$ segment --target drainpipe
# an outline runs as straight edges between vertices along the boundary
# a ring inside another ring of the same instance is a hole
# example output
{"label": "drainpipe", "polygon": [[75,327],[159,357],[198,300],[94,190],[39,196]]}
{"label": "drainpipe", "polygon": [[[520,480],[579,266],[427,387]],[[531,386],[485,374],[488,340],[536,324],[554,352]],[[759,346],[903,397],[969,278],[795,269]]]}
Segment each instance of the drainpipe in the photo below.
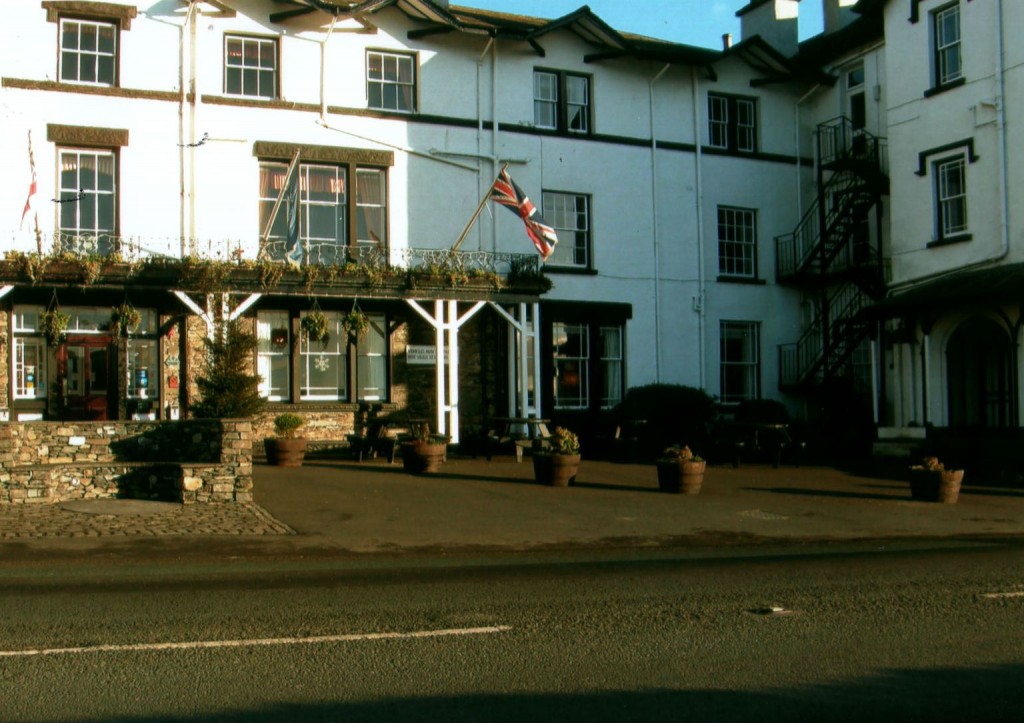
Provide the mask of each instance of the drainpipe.
{"label": "drainpipe", "polygon": [[193,1],[189,6],[183,23],[180,28],[179,49],[179,106],[178,110],[179,120],[179,168],[180,202],[179,214],[180,250],[182,258],[186,255],[186,181],[185,177],[186,157],[185,128],[185,107],[187,96],[185,77],[185,39],[186,29],[190,24],[197,5]]}
{"label": "drainpipe", "polygon": [[338,18],[337,14],[334,14],[330,25],[324,38],[321,42],[321,54],[320,85],[321,105],[320,116],[322,121],[326,122],[327,109],[326,90],[327,45],[333,31]]}
{"label": "drainpipe", "polygon": [[817,84],[795,102],[795,139],[797,202],[797,217],[798,221],[803,218],[801,168],[802,170],[801,153],[800,104],[820,89],[821,85]]}
{"label": "drainpipe", "polygon": [[695,196],[697,228],[698,295],[694,305],[698,316],[698,326],[699,388],[706,389],[706,327],[704,242],[702,173],[702,147],[700,134],[702,125],[699,98],[699,82],[696,68],[691,68],[691,79],[693,103],[695,154]]}
{"label": "drainpipe", "polygon": [[[492,82],[491,93],[492,109],[491,113],[492,121],[492,178],[496,178],[498,169],[498,136],[499,132],[498,111],[498,44],[495,38],[492,49]],[[492,232],[491,253],[496,252],[498,239],[497,230],[497,223],[492,223]]]}
{"label": "drainpipe", "polygon": [[[482,84],[482,69],[484,58],[491,49],[494,43],[494,37],[488,39],[483,51],[478,58],[476,72],[477,94],[476,102],[477,110],[477,131],[476,144],[478,156],[483,154],[482,143],[483,131]],[[484,181],[478,170],[478,196],[482,197],[483,193],[482,185]],[[479,234],[478,249],[483,250],[483,235]]]}
{"label": "drainpipe", "polygon": [[653,247],[654,257],[654,302],[655,350],[655,378],[657,383],[661,383],[661,346],[660,323],[660,275],[658,205],[657,154],[656,121],[655,117],[654,86],[669,68],[670,64],[666,63],[662,68],[649,82],[649,90],[651,153],[652,214]]}
{"label": "drainpipe", "polygon": [[188,146],[189,156],[189,236],[194,247],[193,251],[197,251],[198,241],[196,226],[196,183],[195,176],[197,112],[200,99],[198,85],[196,67],[198,51],[197,17],[198,13],[193,13],[191,17],[190,32],[190,58],[189,81],[192,98],[190,109],[190,134]]}

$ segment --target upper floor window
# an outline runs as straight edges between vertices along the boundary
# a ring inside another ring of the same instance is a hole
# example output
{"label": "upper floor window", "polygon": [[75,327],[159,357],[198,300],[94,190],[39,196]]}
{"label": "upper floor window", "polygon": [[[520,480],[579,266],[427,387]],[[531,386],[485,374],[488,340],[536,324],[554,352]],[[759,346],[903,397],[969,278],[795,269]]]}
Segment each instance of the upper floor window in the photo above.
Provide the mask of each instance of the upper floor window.
{"label": "upper floor window", "polygon": [[59,76],[61,81],[114,86],[117,82],[117,27],[114,23],[83,20],[60,19],[60,61]]}
{"label": "upper floor window", "polygon": [[542,216],[556,231],[559,241],[547,261],[547,265],[582,268],[590,268],[591,262],[590,199],[588,195],[548,191],[544,191]]}
{"label": "upper floor window", "polygon": [[943,86],[962,78],[961,53],[960,8],[958,3],[939,9],[933,13],[934,76],[933,81],[934,86]]}
{"label": "upper floor window", "polygon": [[589,133],[591,129],[590,77],[566,72],[543,70],[534,70],[534,123],[536,127],[573,133]]}
{"label": "upper floor window", "polygon": [[[296,240],[300,253],[292,253],[292,259],[300,256],[308,264],[346,264],[351,239],[355,239],[355,245],[387,247],[387,192],[386,173],[385,169],[356,167],[352,164],[333,165],[300,163],[296,171],[298,187],[298,235]],[[260,166],[260,198],[259,229],[263,233],[286,179],[288,164],[281,162],[262,162]],[[288,237],[288,219],[293,212],[290,207],[292,195],[286,193],[268,237],[268,248],[271,258],[283,259],[292,241]],[[350,193],[350,179],[355,175],[355,193]]]}
{"label": "upper floor window", "polygon": [[756,100],[733,96],[708,93],[709,146],[736,152],[755,152],[757,148],[757,133]]}
{"label": "upper floor window", "polygon": [[367,85],[368,107],[372,109],[405,112],[416,112],[416,61],[413,55],[375,51],[367,51]]}
{"label": "upper floor window", "polygon": [[963,155],[936,161],[934,165],[936,221],[937,236],[941,241],[967,232],[967,201],[965,160]]}
{"label": "upper floor window", "polygon": [[759,326],[758,322],[742,321],[720,321],[720,397],[723,403],[738,403],[746,400],[759,398],[760,366],[759,343]]}
{"label": "upper floor window", "polygon": [[276,39],[224,35],[224,88],[226,94],[257,98],[273,99],[278,97],[278,49]]}
{"label": "upper floor window", "polygon": [[736,208],[721,206],[718,209],[718,240],[719,274],[726,276],[748,278],[757,278],[756,212],[751,209]]}
{"label": "upper floor window", "polygon": [[60,149],[58,153],[60,167],[59,180],[59,235],[61,250],[88,255],[107,255],[115,250],[117,196],[116,173],[116,154],[112,151],[89,149]]}

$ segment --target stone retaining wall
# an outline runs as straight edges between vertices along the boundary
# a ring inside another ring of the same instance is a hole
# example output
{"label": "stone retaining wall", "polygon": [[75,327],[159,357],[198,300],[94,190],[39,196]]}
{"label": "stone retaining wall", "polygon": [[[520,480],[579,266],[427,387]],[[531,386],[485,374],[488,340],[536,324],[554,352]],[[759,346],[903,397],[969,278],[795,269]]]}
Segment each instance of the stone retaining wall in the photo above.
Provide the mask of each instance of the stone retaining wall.
{"label": "stone retaining wall", "polygon": [[250,420],[183,420],[179,421],[15,422],[0,424],[0,504],[56,502],[72,499],[115,497],[170,499],[184,503],[207,502],[252,502],[252,424]]}

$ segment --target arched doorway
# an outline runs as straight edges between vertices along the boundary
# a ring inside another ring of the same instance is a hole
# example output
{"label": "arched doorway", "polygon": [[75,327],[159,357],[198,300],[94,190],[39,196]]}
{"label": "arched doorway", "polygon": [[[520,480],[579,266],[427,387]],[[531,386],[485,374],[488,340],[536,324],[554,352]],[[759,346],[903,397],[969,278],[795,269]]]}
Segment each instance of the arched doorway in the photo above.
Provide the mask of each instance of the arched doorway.
{"label": "arched doorway", "polygon": [[947,349],[947,375],[949,410],[949,427],[1006,428],[1012,423],[1012,402],[1011,385],[1012,359],[1010,339],[1007,331],[990,318],[974,317],[961,324],[950,337]]}

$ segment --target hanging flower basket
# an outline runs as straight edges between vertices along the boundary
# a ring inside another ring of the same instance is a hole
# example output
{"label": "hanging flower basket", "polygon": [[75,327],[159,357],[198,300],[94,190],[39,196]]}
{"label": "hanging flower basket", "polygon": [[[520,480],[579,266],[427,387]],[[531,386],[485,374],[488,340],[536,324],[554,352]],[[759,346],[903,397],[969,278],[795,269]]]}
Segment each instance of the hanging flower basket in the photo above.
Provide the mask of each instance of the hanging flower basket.
{"label": "hanging flower basket", "polygon": [[307,341],[314,342],[321,342],[326,344],[330,337],[328,319],[324,313],[318,310],[314,310],[302,317],[300,328],[302,335]]}
{"label": "hanging flower basket", "polygon": [[70,316],[56,308],[44,311],[40,316],[40,330],[50,345],[55,346],[59,345],[63,340],[66,331],[70,322]]}
{"label": "hanging flower basket", "polygon": [[136,331],[141,323],[142,318],[141,312],[128,302],[126,302],[116,307],[112,311],[110,319],[110,329],[113,335],[121,338],[125,338]]}
{"label": "hanging flower basket", "polygon": [[370,323],[368,316],[357,308],[353,308],[342,320],[342,325],[351,342],[356,343],[365,336],[369,329]]}

